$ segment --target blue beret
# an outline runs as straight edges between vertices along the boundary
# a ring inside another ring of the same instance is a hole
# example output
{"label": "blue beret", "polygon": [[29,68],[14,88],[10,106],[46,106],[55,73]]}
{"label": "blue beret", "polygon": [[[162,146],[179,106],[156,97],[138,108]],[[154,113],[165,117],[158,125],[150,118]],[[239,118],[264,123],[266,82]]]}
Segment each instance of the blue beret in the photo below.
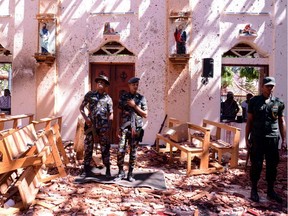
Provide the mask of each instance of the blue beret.
{"label": "blue beret", "polygon": [[133,77],[127,81],[129,82],[127,83],[132,84],[130,83],[135,83],[139,82],[140,78],[134,77]]}

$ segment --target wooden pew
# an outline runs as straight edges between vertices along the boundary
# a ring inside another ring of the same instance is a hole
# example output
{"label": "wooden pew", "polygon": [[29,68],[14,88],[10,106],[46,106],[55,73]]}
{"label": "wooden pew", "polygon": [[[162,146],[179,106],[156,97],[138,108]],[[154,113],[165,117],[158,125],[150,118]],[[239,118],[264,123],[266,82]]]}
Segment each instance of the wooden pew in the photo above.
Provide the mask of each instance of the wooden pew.
{"label": "wooden pew", "polygon": [[[166,135],[161,134],[157,134],[156,139],[156,148],[160,153],[159,142],[161,140],[168,144],[170,149],[170,161],[174,160],[173,159],[173,147],[181,151],[181,156],[183,160],[183,155],[187,156],[185,159],[187,163],[187,170],[186,174],[188,175],[207,174],[215,172],[220,172],[224,171],[222,166],[216,162],[209,162],[209,155],[210,133],[210,129],[187,122],[188,130],[187,132],[189,139],[186,141],[178,143],[170,139],[170,137]],[[192,167],[192,160],[196,157],[200,159],[200,163],[199,167]],[[194,144],[197,143],[197,145]]]}
{"label": "wooden pew", "polygon": [[19,115],[9,115],[1,116],[0,121],[0,131],[3,131],[5,128],[5,123],[9,122],[13,122],[13,124],[11,128],[16,129],[17,129],[19,124],[19,120],[26,119],[28,120],[28,124],[29,124],[33,121],[34,115],[35,114],[21,114]]}
{"label": "wooden pew", "polygon": [[[62,120],[62,116],[54,116],[50,117],[42,118],[39,120],[33,120],[32,122],[35,126],[36,130],[38,130],[40,126],[44,124],[45,125],[44,130],[45,128],[45,131],[49,130],[53,125],[57,123],[59,126],[59,131],[61,134]],[[41,128],[43,128],[42,126]]]}
{"label": "wooden pew", "polygon": [[[0,185],[1,193],[5,197],[11,197],[16,188],[20,195],[22,202],[17,208],[27,208],[35,198],[36,195],[42,182],[47,182],[55,178],[66,176],[66,172],[60,157],[56,143],[55,137],[51,129],[41,134],[38,138],[33,124],[32,124],[20,129],[9,135],[2,140],[0,140],[0,150],[3,155],[2,161],[0,163]],[[58,174],[49,175],[42,171],[51,166],[56,167],[58,171]],[[0,212],[5,211],[0,208]]]}
{"label": "wooden pew", "polygon": [[[49,130],[37,137],[35,128],[32,123],[11,134],[6,137],[2,140],[0,140],[0,150],[3,155],[2,161],[0,163],[0,174],[7,173],[7,172],[30,166],[45,165],[51,164],[53,162],[56,166],[61,174],[61,176],[66,175],[64,168],[62,168],[62,163],[54,137],[52,129]],[[58,164],[61,164],[61,167],[59,168]]]}
{"label": "wooden pew", "polygon": [[[238,164],[239,154],[240,130],[240,129],[227,124],[221,123],[216,122],[205,119],[203,119],[203,126],[211,129],[211,131],[215,131],[215,134],[211,134],[212,139],[210,141],[210,146],[213,152],[214,158],[216,152],[218,155],[218,162],[221,163],[222,161],[223,154],[227,153],[227,152],[231,154],[230,165],[231,168],[237,168]],[[224,135],[229,135],[229,139],[225,141]]]}
{"label": "wooden pew", "polygon": [[45,131],[52,129],[56,142],[58,149],[59,152],[63,160],[64,165],[69,163],[69,160],[66,154],[63,143],[61,137],[62,120],[62,116],[51,116],[53,117],[48,117],[37,120],[32,121],[35,127],[38,132],[39,133],[43,132],[40,128],[43,128],[42,126],[44,125],[44,130]]}

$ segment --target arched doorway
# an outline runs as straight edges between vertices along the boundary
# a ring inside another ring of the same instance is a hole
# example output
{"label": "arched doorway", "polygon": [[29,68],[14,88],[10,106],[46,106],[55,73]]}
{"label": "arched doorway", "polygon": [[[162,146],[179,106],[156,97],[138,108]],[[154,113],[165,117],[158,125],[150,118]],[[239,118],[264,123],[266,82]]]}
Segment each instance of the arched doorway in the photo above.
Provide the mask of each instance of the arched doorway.
{"label": "arched doorway", "polygon": [[[269,60],[267,55],[259,53],[255,48],[246,43],[238,43],[233,47],[222,55],[221,85],[221,93],[220,91],[221,99],[221,103],[225,101],[227,97],[228,92],[234,92],[234,97],[239,107],[239,111],[236,118],[234,123],[230,123],[241,129],[241,138],[240,147],[244,147],[245,127],[246,124],[243,118],[245,115],[241,106],[242,102],[246,100],[246,96],[249,92],[253,95],[258,95],[260,92],[260,88],[262,84],[262,80],[265,76],[269,75]],[[224,120],[221,117],[224,114],[220,112],[219,114],[221,119]]]}

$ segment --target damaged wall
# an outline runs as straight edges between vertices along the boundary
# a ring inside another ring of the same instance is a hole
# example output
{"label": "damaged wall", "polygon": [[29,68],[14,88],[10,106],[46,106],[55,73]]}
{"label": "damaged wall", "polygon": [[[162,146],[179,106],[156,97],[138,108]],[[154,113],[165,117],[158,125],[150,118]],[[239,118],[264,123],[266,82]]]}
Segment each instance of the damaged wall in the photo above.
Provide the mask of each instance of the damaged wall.
{"label": "damaged wall", "polygon": [[[63,116],[63,138],[73,140],[79,115],[79,106],[86,92],[91,89],[90,72],[89,64],[93,62],[104,63],[119,62],[134,63],[136,76],[141,77],[140,91],[148,100],[149,111],[143,143],[153,143],[165,115],[176,117],[184,121],[190,121],[197,124],[201,124],[203,117],[218,121],[220,117],[220,95],[222,54],[240,42],[246,42],[263,54],[267,57],[271,76],[275,76],[278,82],[275,94],[281,96],[287,104],[287,8],[286,3],[278,0],[268,2],[264,0],[254,1],[223,1],[219,6],[219,1],[160,0],[146,1],[93,0],[85,1],[33,0],[17,1],[1,0],[0,5],[0,44],[12,52],[11,60],[13,69],[12,102],[12,114],[33,113],[39,118],[58,114]],[[53,65],[38,64],[33,56],[38,50],[39,31],[36,16],[40,13],[54,13],[57,19],[56,52],[56,59]],[[190,56],[186,64],[174,64],[168,57],[175,52],[175,44],[174,33],[176,25],[176,19],[170,17],[171,11],[180,12],[191,11],[190,17],[186,20],[187,40],[186,44],[187,52]],[[118,56],[90,56],[108,41],[115,39],[135,55],[130,57]],[[201,82],[203,69],[202,64],[203,58],[214,58],[214,78],[209,78],[207,86]],[[251,23],[258,32],[257,38],[238,38],[239,29],[247,23]],[[118,37],[105,37],[103,33],[105,22],[110,22],[118,33]],[[4,56],[0,56],[0,62],[7,60]]]}

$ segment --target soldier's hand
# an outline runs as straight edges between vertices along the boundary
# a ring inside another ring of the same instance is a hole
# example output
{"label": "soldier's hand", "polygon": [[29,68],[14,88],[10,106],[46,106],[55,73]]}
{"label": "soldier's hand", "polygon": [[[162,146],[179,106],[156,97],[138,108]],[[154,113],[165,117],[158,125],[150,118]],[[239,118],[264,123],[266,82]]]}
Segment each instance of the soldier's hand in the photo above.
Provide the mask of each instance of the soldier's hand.
{"label": "soldier's hand", "polygon": [[135,107],[136,106],[135,101],[131,99],[132,100],[128,100],[127,103],[130,107]]}
{"label": "soldier's hand", "polygon": [[92,125],[92,121],[88,118],[84,120],[86,121],[85,122],[88,127],[91,127]]}
{"label": "soldier's hand", "polygon": [[281,150],[284,151],[282,152],[287,151],[287,142],[286,141],[282,141],[281,148]]}
{"label": "soldier's hand", "polygon": [[250,141],[248,140],[250,139],[246,139],[246,147],[248,151],[251,149],[252,145]]}

